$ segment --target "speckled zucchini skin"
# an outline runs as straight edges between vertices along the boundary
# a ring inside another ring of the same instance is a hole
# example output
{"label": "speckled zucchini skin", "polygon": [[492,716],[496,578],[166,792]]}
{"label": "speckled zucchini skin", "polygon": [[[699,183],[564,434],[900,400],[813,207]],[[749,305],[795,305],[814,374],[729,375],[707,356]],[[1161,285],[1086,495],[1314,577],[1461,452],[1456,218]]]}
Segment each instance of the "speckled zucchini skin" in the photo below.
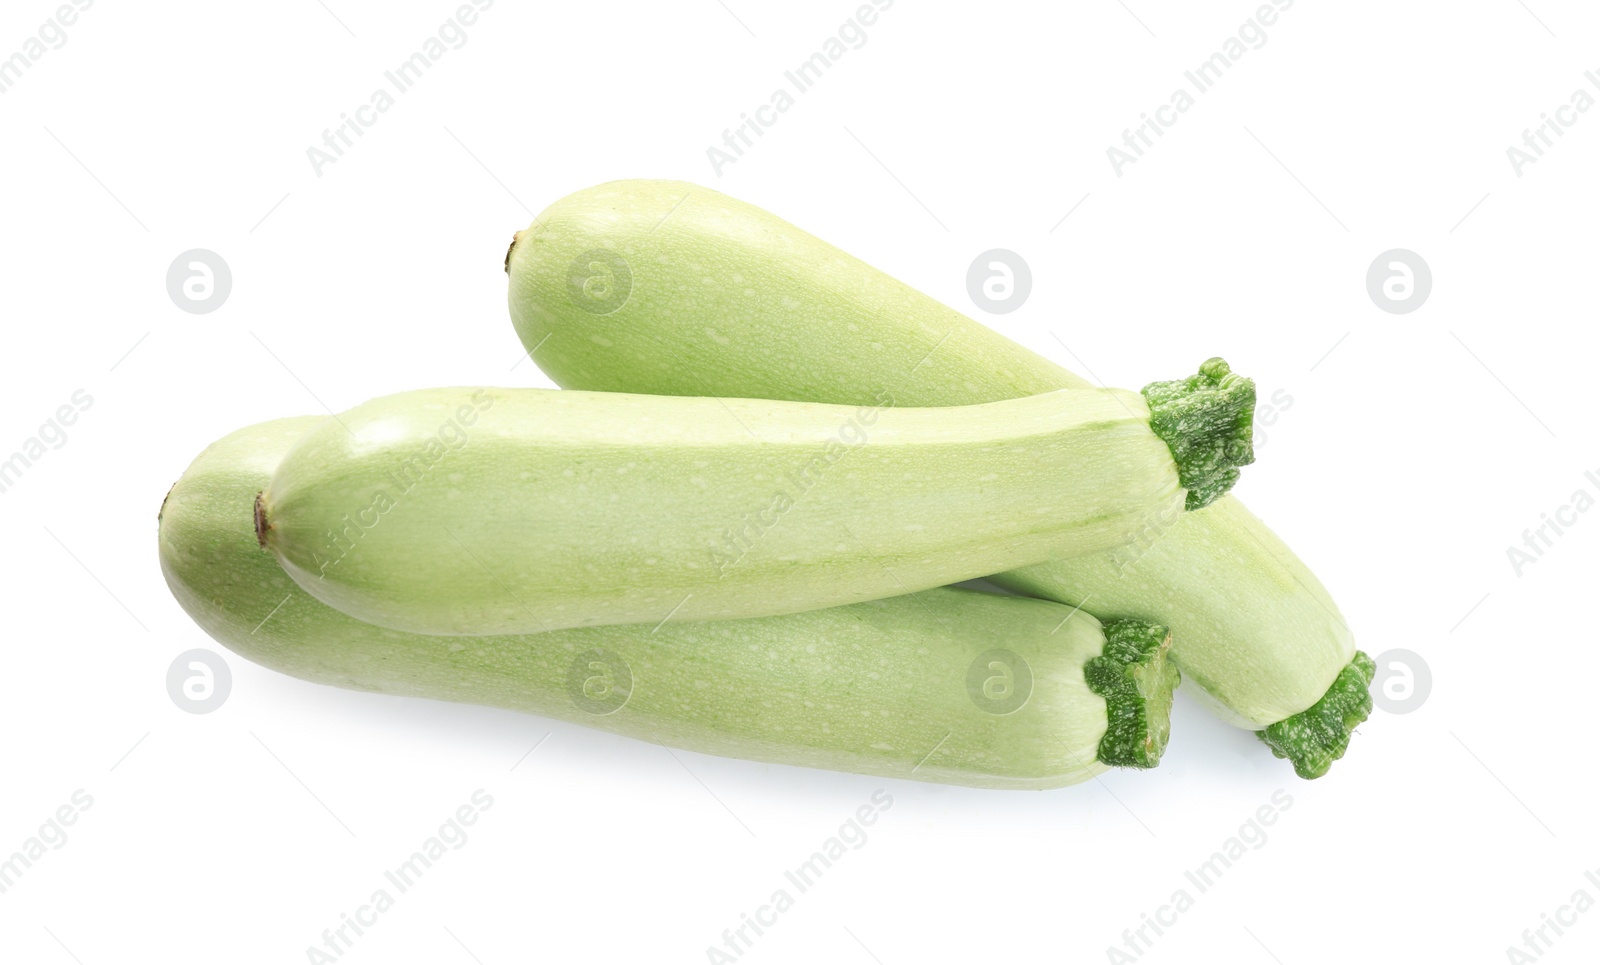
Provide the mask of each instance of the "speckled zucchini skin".
{"label": "speckled zucchini skin", "polygon": [[[1090,385],[1086,380],[760,208],[682,181],[618,181],[586,189],[554,203],[518,236],[507,257],[511,318],[532,359],[563,387],[683,395],[733,395],[857,404],[886,389],[903,405],[967,405]],[[1173,627],[1175,659],[1226,720],[1256,731],[1309,710],[1356,658],[1353,637],[1332,599],[1310,570],[1239,501],[1225,495],[1212,505],[1154,525],[1137,550],[1055,561],[997,578],[1009,586],[1065,603],[1084,604],[1104,617],[1152,617]],[[1320,742],[1302,748],[1307,758],[1323,755]],[[1292,739],[1279,750],[1301,756]]]}
{"label": "speckled zucchini skin", "polygon": [[979,787],[1048,789],[1085,780],[1115,764],[1151,767],[1163,749],[1175,672],[1165,660],[1164,631],[1146,626],[1114,626],[1117,645],[1109,648],[1100,623],[1086,614],[1042,601],[945,588],[846,607],[761,619],[584,628],[514,636],[446,637],[405,633],[363,623],[308,596],[258,547],[249,507],[291,445],[325,420],[303,417],[262,424],[234,433],[204,450],[167,496],[159,523],[160,561],[170,589],[189,615],[218,642],[251,661],[306,680],[359,690],[483,704],[539,714],[657,743],[732,757]]}
{"label": "speckled zucchini skin", "polygon": [[311,430],[285,455],[260,500],[263,541],[306,592],[367,622],[412,632],[446,634],[525,633],[565,627],[767,616],[875,599],[961,581],[1026,563],[1119,547],[1137,538],[1150,518],[1181,511],[1185,494],[1170,449],[1150,430],[1150,412],[1137,394],[1119,391],[1060,392],[970,407],[927,409],[526,389],[429,389],[372,400]]}

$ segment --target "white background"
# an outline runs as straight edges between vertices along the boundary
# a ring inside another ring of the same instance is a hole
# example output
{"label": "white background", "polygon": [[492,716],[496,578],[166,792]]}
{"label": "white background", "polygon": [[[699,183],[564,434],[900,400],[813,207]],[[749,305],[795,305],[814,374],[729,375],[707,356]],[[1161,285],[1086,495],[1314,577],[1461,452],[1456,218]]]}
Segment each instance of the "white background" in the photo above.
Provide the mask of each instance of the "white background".
{"label": "white background", "polygon": [[[454,2],[299,1],[268,7],[188,2],[94,5],[0,100],[6,355],[0,449],[9,454],[79,388],[94,405],[0,500],[6,545],[0,853],[15,849],[79,788],[94,798],[68,838],[0,897],[0,959],[22,962],[297,962],[479,787],[495,799],[470,836],[343,957],[352,962],[699,961],[880,787],[894,800],[868,837],[755,943],[749,962],[1100,961],[1280,788],[1294,802],[1254,849],[1143,955],[1146,962],[1497,961],[1582,887],[1600,859],[1593,817],[1594,598],[1600,511],[1587,514],[1519,577],[1505,553],[1600,471],[1594,419],[1597,108],[1518,177],[1505,152],[1600,69],[1600,11],[1574,0],[1298,3],[1142,159],[1116,176],[1105,152],[1251,16],[1255,3],[898,4],[720,178],[705,154],[854,12],[854,0],[779,8],[750,1],[496,5],[347,154],[317,175],[305,152],[453,15]],[[1434,690],[1415,713],[1374,715],[1326,779],[1304,783],[1246,732],[1219,725],[1181,695],[1163,767],[1048,793],[981,792],[685,755],[511,712],[356,694],[288,679],[229,655],[235,689],[221,710],[198,717],[174,707],[163,681],[176,654],[211,644],[169,596],[156,563],[155,516],[164,491],[205,444],[239,426],[431,384],[548,384],[521,356],[506,313],[502,258],[511,234],[556,197],[616,177],[689,178],[767,207],[1067,366],[1133,388],[1219,354],[1292,403],[1269,429],[1238,493],[1317,570],[1370,654],[1406,647],[1429,662]],[[1021,311],[991,317],[967,296],[966,269],[977,253],[998,246],[1028,259],[1034,290]],[[207,316],[178,311],[164,287],[169,263],[193,247],[219,252],[234,272],[231,298]],[[1376,254],[1402,246],[1432,265],[1432,297],[1410,315],[1375,308],[1363,279]],[[0,58],[22,49],[55,5],[17,0],[0,11]],[[1592,962],[1600,948],[1600,913],[1586,912],[1543,959]]]}

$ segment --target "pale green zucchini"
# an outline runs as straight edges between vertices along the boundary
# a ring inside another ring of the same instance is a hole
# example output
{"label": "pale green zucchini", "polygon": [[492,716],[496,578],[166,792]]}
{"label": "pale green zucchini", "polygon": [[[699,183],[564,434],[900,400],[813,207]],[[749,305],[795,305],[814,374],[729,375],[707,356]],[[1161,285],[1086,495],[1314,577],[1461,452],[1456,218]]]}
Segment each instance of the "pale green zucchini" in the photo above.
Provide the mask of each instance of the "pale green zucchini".
{"label": "pale green zucchini", "polygon": [[576,626],[768,616],[857,602],[938,586],[1029,563],[1123,546],[1158,520],[1182,512],[1185,475],[1202,474],[1208,487],[1238,469],[1218,450],[1234,444],[1253,405],[1250,385],[1214,359],[1201,375],[1152,391],[1154,413],[1136,393],[1103,390],[1050,393],[977,406],[930,409],[893,408],[887,393],[865,406],[524,389],[431,389],[371,400],[310,431],[284,458],[257,505],[261,540],[310,594],[366,622],[413,632],[445,634],[522,633]]}
{"label": "pale green zucchini", "polygon": [[[967,405],[1090,385],[1085,380],[766,211],[710,190],[682,182],[622,180],[581,191],[549,206],[507,252],[511,314],[524,347],[561,387],[678,395],[731,395],[862,405],[887,389],[902,406]],[[1174,658],[1229,722],[1256,730],[1305,777],[1317,776],[1345,751],[1351,729],[1368,714],[1370,672],[1333,600],[1306,566],[1238,501],[1228,498],[1155,527],[1131,550],[1049,563],[994,577],[998,583],[1102,614],[1160,619],[1175,629]]]}
{"label": "pale green zucchini", "polygon": [[218,642],[251,661],[299,678],[359,690],[483,704],[539,714],[657,743],[725,756],[979,787],[1044,789],[1083,781],[1113,766],[1154,767],[1166,743],[1174,669],[1166,660],[1165,629],[1135,622],[1108,625],[1061,605],[946,588],[845,607],[760,619],[583,628],[520,636],[443,637],[401,633],[361,622],[306,595],[257,544],[248,508],[292,443],[325,419],[279,420],[238,431],[207,448],[170,491],[159,519],[160,560],[168,585],[188,614]]}

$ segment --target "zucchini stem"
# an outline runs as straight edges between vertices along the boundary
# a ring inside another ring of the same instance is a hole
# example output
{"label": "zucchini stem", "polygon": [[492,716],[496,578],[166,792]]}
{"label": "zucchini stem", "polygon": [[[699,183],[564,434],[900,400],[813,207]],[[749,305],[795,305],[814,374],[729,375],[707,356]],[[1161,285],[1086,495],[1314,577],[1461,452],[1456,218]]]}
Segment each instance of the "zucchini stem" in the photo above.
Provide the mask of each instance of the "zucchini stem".
{"label": "zucchini stem", "polygon": [[1270,725],[1258,733],[1258,737],[1269,746],[1276,757],[1289,759],[1300,778],[1312,779],[1322,776],[1346,752],[1353,729],[1368,718],[1373,706],[1369,688],[1375,674],[1375,661],[1363,652],[1357,651],[1351,661],[1339,674],[1322,698],[1305,711]]}
{"label": "zucchini stem", "polygon": [[1106,765],[1139,768],[1156,767],[1168,742],[1173,691],[1181,680],[1176,666],[1167,659],[1173,637],[1166,626],[1134,620],[1121,620],[1104,624],[1105,645],[1101,655],[1085,663],[1085,678],[1091,690],[1105,699],[1107,711],[1107,729],[1098,747],[1097,759]]}
{"label": "zucchini stem", "polygon": [[1180,482],[1187,491],[1186,510],[1201,509],[1228,492],[1239,478],[1239,467],[1253,463],[1253,415],[1257,399],[1253,380],[1234,373],[1222,358],[1212,358],[1201,365],[1197,374],[1186,378],[1149,384],[1141,391],[1151,411],[1150,427],[1168,445],[1177,464]]}
{"label": "zucchini stem", "polygon": [[518,231],[514,233],[513,239],[507,250],[503,265],[505,271],[509,276],[511,256],[524,233],[523,231]]}
{"label": "zucchini stem", "polygon": [[267,545],[267,537],[271,526],[267,518],[264,502],[264,492],[258,490],[253,503],[253,518],[254,530],[259,547],[265,549]]}

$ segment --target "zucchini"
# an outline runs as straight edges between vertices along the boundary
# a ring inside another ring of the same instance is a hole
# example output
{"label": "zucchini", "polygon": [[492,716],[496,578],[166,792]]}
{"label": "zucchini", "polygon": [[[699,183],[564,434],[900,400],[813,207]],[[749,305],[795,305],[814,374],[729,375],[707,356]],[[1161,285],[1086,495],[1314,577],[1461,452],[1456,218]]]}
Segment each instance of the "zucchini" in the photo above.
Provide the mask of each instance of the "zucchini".
{"label": "zucchini", "polygon": [[475,703],[528,712],[671,746],[732,757],[980,787],[1043,788],[1077,783],[1115,766],[1153,767],[1166,743],[1175,672],[1167,660],[1165,629],[1133,622],[1106,625],[1055,603],[945,588],[852,606],[760,619],[579,628],[522,636],[442,637],[403,633],[363,623],[308,596],[258,547],[247,509],[296,440],[325,420],[301,417],[262,424],[232,434],[205,449],[170,491],[159,518],[160,565],[174,597],[208,635],[246,659],[298,678],[357,690]]}
{"label": "zucchini", "polygon": [[368,622],[411,632],[441,634],[525,633],[576,626],[769,616],[898,595],[1053,558],[1129,544],[1155,520],[1182,512],[1189,477],[1210,492],[1238,471],[1224,450],[1248,436],[1253,387],[1215,359],[1197,377],[1150,387],[1153,410],[1135,393],[1106,390],[1049,393],[977,406],[933,409],[892,408],[886,394],[863,406],[525,389],[430,389],[372,400],[312,430],[286,454],[257,504],[259,538],[312,596]]}
{"label": "zucchini", "polygon": [[[1089,386],[1087,381],[766,211],[683,181],[619,181],[580,191],[553,204],[515,239],[506,259],[511,316],[526,350],[561,387],[674,395],[732,395],[859,405],[886,389],[904,406],[967,405]],[[1351,729],[1370,712],[1370,669],[1333,601],[1309,569],[1238,501],[1227,497],[1156,527],[1128,551],[1049,563],[993,577],[1002,585],[1111,616],[1157,617],[1175,630],[1174,659],[1228,722],[1257,731],[1305,777],[1317,776],[1345,751]]]}

